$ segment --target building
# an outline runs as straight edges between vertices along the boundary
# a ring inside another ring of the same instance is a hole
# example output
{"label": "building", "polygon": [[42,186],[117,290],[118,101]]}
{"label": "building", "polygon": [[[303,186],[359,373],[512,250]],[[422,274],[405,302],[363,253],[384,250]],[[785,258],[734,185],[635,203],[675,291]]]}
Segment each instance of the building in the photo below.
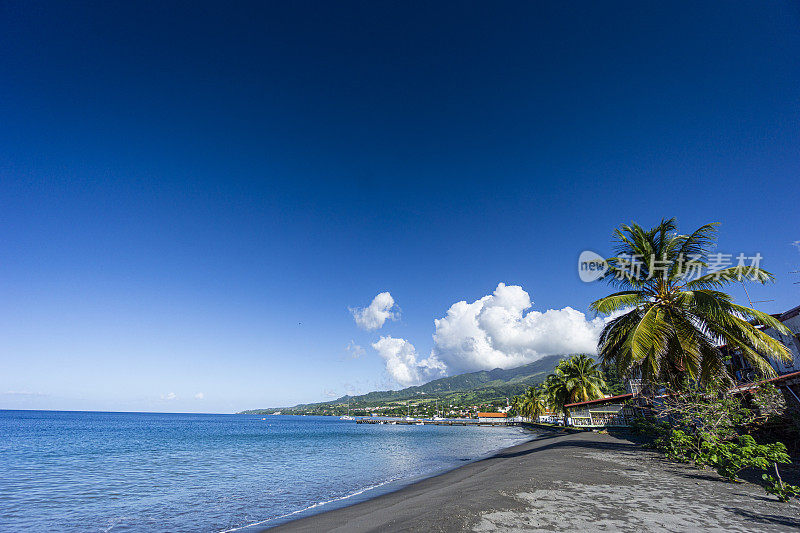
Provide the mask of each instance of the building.
{"label": "building", "polygon": [[552,411],[546,410],[543,414],[539,415],[538,420],[539,423],[559,424],[563,425],[563,421],[561,413],[557,413]]}
{"label": "building", "polygon": [[629,393],[621,395],[583,402],[579,402],[565,405],[570,415],[566,425],[585,428],[628,427],[635,416],[633,410],[628,404],[628,400],[634,398],[633,394]]}
{"label": "building", "polygon": [[501,413],[495,412],[491,413],[481,412],[477,412],[476,415],[480,423],[491,423],[506,422],[507,417],[507,413]]}
{"label": "building", "polygon": [[750,383],[741,384],[731,388],[729,392],[736,394],[751,392],[762,383],[771,383],[782,392],[787,402],[787,407],[795,411],[800,410],[800,371],[790,373],[781,375],[773,378]]}
{"label": "building", "polygon": [[[638,399],[643,399],[631,393],[627,394],[565,405],[570,414],[567,425],[589,429],[630,426],[635,416],[634,407],[642,407]],[[785,374],[769,379],[749,382],[735,386],[728,393],[739,395],[751,392],[762,383],[771,383],[783,393],[788,408],[795,411],[800,410],[800,371]]]}

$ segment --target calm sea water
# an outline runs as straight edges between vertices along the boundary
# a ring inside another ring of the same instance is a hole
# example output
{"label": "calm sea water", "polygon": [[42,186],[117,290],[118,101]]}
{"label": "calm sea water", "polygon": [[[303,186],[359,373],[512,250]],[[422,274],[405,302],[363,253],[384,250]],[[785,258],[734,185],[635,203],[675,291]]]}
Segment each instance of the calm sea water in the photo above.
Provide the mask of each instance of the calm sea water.
{"label": "calm sea water", "polygon": [[304,417],[223,415],[21,411],[0,411],[0,531],[221,531],[237,528],[260,529],[300,516],[350,504],[484,456],[492,452],[531,438],[531,434],[517,428],[376,425],[358,424],[329,417]]}

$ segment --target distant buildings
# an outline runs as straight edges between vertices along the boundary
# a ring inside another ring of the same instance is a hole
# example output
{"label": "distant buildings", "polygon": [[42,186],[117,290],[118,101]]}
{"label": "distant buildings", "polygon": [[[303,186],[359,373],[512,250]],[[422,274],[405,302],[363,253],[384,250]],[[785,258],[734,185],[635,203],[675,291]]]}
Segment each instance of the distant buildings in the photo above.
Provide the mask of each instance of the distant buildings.
{"label": "distant buildings", "polygon": [[505,421],[507,417],[507,413],[489,412],[477,412],[476,415],[479,422],[492,422]]}

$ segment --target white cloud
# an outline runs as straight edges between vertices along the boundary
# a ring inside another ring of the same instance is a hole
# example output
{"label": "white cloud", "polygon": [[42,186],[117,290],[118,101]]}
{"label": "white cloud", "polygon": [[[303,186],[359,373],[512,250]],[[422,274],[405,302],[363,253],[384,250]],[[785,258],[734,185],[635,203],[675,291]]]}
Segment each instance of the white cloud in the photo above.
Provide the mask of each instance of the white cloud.
{"label": "white cloud", "polygon": [[169,393],[161,395],[161,399],[164,400],[173,400],[177,399],[177,395],[173,392],[169,392]]}
{"label": "white cloud", "polygon": [[345,350],[347,353],[347,359],[357,359],[364,355],[365,351],[363,347],[359,345],[355,344],[355,343],[352,339],[345,348]]}
{"label": "white cloud", "polygon": [[418,360],[415,347],[407,340],[400,338],[394,338],[390,336],[382,336],[380,340],[371,345],[385,361],[387,372],[397,383],[404,387],[419,384],[445,375],[446,367],[433,353],[426,359]]}
{"label": "white cloud", "polygon": [[338,396],[336,392],[335,391],[331,389],[332,390],[326,390],[322,393],[328,398],[335,398]]}
{"label": "white cloud", "polygon": [[445,317],[435,320],[434,345],[432,355],[445,365],[449,373],[498,368],[511,368],[532,362],[548,355],[574,353],[596,353],[598,337],[608,318],[588,320],[584,314],[570,307],[542,312],[530,310],[532,304],[529,294],[519,286],[510,286],[500,283],[494,292],[471,303],[460,301],[451,306]]}
{"label": "white cloud", "polygon": [[393,311],[396,303],[389,292],[382,292],[376,296],[368,307],[364,308],[351,308],[350,310],[358,326],[365,330],[371,331],[376,330],[383,326],[386,320],[397,320],[399,317],[399,311]]}
{"label": "white cloud", "polygon": [[194,395],[194,398],[200,400],[204,399],[204,394],[203,392],[199,392]]}
{"label": "white cloud", "polygon": [[793,242],[790,244],[795,247],[800,251],[800,240],[797,240]]}

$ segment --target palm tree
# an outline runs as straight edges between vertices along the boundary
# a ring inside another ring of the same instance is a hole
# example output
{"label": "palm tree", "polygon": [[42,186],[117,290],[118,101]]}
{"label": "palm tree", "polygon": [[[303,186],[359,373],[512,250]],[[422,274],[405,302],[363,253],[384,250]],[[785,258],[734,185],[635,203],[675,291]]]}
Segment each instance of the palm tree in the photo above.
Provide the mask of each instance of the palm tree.
{"label": "palm tree", "polygon": [[579,354],[563,362],[564,366],[563,371],[568,376],[569,399],[573,402],[582,402],[603,397],[603,390],[606,386],[603,372],[593,358],[583,354]]}
{"label": "palm tree", "polygon": [[532,422],[537,421],[539,416],[543,414],[547,411],[547,396],[543,389],[539,388],[529,387],[521,398],[521,410],[520,414],[524,417],[529,418]]}
{"label": "palm tree", "polygon": [[563,412],[565,419],[568,415],[568,410],[564,407],[567,404],[601,398],[604,396],[602,389],[606,386],[602,372],[595,361],[586,355],[581,354],[560,362],[553,373],[547,377],[544,383],[544,389],[552,405]]}
{"label": "palm tree", "polygon": [[549,402],[552,407],[563,412],[565,421],[568,414],[567,410],[564,406],[570,402],[570,396],[569,379],[559,364],[555,371],[547,377],[543,385],[545,391],[548,397]]}
{"label": "palm tree", "polygon": [[614,232],[617,256],[607,259],[606,281],[622,290],[593,302],[591,308],[602,314],[624,311],[606,325],[599,339],[599,355],[603,365],[615,365],[620,375],[628,377],[638,375],[647,383],[667,383],[679,385],[687,380],[702,384],[721,384],[730,382],[720,347],[724,345],[738,350],[761,375],[775,375],[764,355],[780,360],[792,357],[784,345],[758,329],[759,323],[788,334],[787,328],[768,314],[734,303],[732,297],[720,290],[730,283],[748,280],[765,283],[774,279],[773,275],[757,266],[740,264],[700,276],[693,269],[704,269],[717,262],[710,252],[716,241],[716,224],[705,224],[689,235],[678,234],[675,220],[670,218],[648,231],[636,224],[622,226]]}
{"label": "palm tree", "polygon": [[515,395],[511,400],[511,410],[515,413],[520,416],[525,416],[523,415],[524,409],[524,403],[523,396],[519,395]]}

